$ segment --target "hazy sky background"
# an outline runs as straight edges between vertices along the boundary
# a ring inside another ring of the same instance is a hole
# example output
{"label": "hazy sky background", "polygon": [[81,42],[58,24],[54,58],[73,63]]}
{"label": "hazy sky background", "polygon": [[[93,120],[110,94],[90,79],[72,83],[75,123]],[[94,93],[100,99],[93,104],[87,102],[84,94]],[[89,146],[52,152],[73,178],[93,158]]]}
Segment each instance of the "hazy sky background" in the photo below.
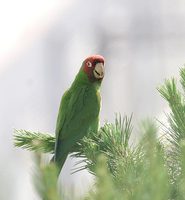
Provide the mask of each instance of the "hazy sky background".
{"label": "hazy sky background", "polygon": [[[113,122],[116,112],[130,115],[133,111],[134,117],[134,124],[147,117],[162,116],[167,106],[156,90],[157,86],[162,83],[165,78],[178,75],[179,68],[185,63],[185,2],[181,0],[157,0],[153,1],[143,0],[137,1],[131,0],[92,0],[87,1],[77,0],[31,0],[0,0],[0,90],[1,94],[0,103],[0,159],[0,199],[34,200],[38,199],[33,190],[31,181],[34,168],[33,157],[31,153],[13,147],[13,128],[49,132],[54,133],[59,103],[63,93],[70,85],[79,69],[84,58],[91,54],[102,54],[106,60],[106,74],[102,86],[102,100],[101,123],[107,120]],[[74,162],[68,161],[62,173],[61,179],[66,189],[70,187],[81,190],[92,181],[86,172],[69,175]]]}

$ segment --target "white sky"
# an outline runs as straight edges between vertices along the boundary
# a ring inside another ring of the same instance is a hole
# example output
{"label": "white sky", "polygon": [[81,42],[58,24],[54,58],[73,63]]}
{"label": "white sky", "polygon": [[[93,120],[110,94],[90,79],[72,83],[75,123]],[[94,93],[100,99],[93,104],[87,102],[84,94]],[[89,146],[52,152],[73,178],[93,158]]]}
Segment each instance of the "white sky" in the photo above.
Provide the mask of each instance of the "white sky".
{"label": "white sky", "polygon": [[56,18],[59,13],[61,14],[65,9],[73,3],[73,0],[31,0],[0,0],[0,72],[6,65],[7,61],[11,60],[14,56],[18,54],[29,44],[35,39],[41,35],[43,31],[47,29],[49,26]]}

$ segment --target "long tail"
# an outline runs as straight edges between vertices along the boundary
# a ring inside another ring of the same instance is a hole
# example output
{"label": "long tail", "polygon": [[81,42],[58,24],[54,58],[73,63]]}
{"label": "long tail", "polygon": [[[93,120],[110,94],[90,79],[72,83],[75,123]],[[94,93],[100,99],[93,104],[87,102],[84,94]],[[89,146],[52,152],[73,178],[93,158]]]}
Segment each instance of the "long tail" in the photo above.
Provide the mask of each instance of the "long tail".
{"label": "long tail", "polygon": [[57,168],[57,175],[58,177],[66,160],[68,155],[68,153],[64,154],[63,154],[61,158],[59,158],[57,157],[56,159],[54,155],[50,161],[50,163],[55,163]]}

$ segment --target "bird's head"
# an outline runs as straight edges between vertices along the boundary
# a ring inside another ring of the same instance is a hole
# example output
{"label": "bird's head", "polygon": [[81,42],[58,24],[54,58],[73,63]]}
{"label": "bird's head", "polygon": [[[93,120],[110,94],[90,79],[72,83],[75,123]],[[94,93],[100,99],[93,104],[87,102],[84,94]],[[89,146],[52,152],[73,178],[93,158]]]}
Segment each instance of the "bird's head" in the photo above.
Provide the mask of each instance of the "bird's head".
{"label": "bird's head", "polygon": [[93,55],[88,57],[84,60],[84,61],[82,66],[83,70],[87,75],[90,81],[94,82],[97,81],[101,81],[103,79],[104,75],[104,60],[103,56],[97,55]]}

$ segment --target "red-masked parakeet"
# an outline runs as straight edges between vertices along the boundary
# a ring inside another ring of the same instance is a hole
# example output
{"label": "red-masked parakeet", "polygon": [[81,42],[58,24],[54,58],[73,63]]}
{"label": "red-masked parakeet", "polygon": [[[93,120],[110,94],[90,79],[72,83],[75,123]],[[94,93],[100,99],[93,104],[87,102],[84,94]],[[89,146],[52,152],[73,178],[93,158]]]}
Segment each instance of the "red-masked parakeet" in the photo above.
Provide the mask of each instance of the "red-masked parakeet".
{"label": "red-masked parakeet", "polygon": [[55,152],[54,156],[52,160],[56,163],[58,170],[58,174],[61,170],[68,155],[72,150],[76,143],[86,135],[90,130],[95,132],[98,130],[99,120],[100,104],[101,102],[100,91],[99,91],[104,74],[104,58],[99,55],[92,55],[84,60],[80,69],[74,81],[71,86],[64,94],[62,98],[59,110],[56,127],[56,135]]}

